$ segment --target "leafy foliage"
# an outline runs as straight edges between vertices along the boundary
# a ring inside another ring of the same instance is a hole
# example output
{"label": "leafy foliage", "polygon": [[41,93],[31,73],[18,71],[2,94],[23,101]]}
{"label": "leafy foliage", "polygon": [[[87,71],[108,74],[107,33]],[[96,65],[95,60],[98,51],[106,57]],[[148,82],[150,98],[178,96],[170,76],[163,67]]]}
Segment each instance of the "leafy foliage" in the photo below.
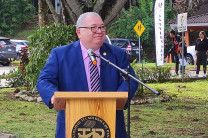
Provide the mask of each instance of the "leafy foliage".
{"label": "leafy foliage", "polygon": [[110,26],[110,31],[114,30],[113,31],[113,32],[116,37],[129,38],[133,38],[137,39],[138,37],[136,33],[133,28],[134,28],[139,19],[140,21],[141,19],[142,25],[143,23],[146,29],[142,35],[141,40],[141,42],[147,46],[145,43],[145,41],[149,41],[149,44],[147,45],[152,46],[153,44],[153,38],[152,36],[154,35],[153,28],[154,24],[153,23],[153,4],[154,4],[152,0],[146,0],[148,1],[142,0],[138,0],[139,6],[140,7],[135,6],[135,7],[132,6],[129,10],[129,11],[122,9],[123,14],[122,14],[116,22],[112,24],[111,28]]}
{"label": "leafy foliage", "polygon": [[75,27],[71,25],[66,26],[60,25],[56,26],[55,24],[51,24],[53,25],[43,27],[34,34],[32,35],[28,38],[31,43],[29,49],[30,54],[29,58],[29,62],[25,69],[26,80],[28,80],[29,81],[28,88],[35,88],[36,83],[40,72],[44,66],[49,56],[51,50],[56,47],[58,46],[65,45],[73,41],[75,41],[76,37],[75,32]]}
{"label": "leafy foliage", "polygon": [[[133,6],[128,10],[122,9],[123,14],[121,15],[117,21],[115,21],[109,29],[109,33],[111,34],[111,37],[127,38],[138,39],[138,37],[136,33],[133,28],[140,19],[142,23],[145,27],[146,28],[141,37],[141,44],[143,48],[146,53],[145,57],[151,56],[149,59],[153,57],[155,49],[154,44],[154,20],[153,15],[154,11],[153,9],[154,5],[154,1],[150,0],[139,0],[137,1],[139,5],[140,6]],[[170,7],[168,7],[168,0],[166,0],[167,2],[165,7],[165,11],[166,31],[169,27],[168,22],[169,20],[174,18],[175,17],[173,12],[172,12]]]}
{"label": "leafy foliage", "polygon": [[23,48],[25,49],[21,49],[20,56],[20,65],[17,69],[17,70],[15,69],[10,71],[8,75],[6,75],[7,80],[9,81],[9,85],[12,87],[14,87],[27,86],[28,84],[28,82],[25,77],[25,67],[28,63],[29,61],[27,53],[27,49]]}
{"label": "leafy foliage", "polygon": [[196,11],[199,5],[199,3],[203,3],[203,1],[200,2],[199,0],[192,0],[192,8],[190,8],[189,4],[186,4],[189,2],[182,0],[184,1],[176,1],[173,3],[173,7],[172,10],[173,10],[178,14],[184,13],[187,12],[188,14],[188,16],[192,16],[192,13],[193,15]]}
{"label": "leafy foliage", "polygon": [[4,34],[10,34],[10,35],[14,33],[14,30],[22,26],[20,25],[25,22],[30,18],[32,17],[30,13],[33,11],[34,11],[34,7],[30,4],[30,0],[1,0],[0,3],[0,35]]}
{"label": "leafy foliage", "polygon": [[160,83],[164,82],[168,80],[170,80],[171,74],[170,69],[172,68],[164,66],[154,67],[142,67],[141,65],[135,64],[137,65],[133,65],[135,66],[133,67],[137,78],[143,80],[147,81],[148,82],[160,82]]}
{"label": "leafy foliage", "polygon": [[67,26],[60,25],[58,26],[54,25],[48,26],[46,26],[40,29],[34,34],[29,37],[30,42],[31,41],[29,49],[30,55],[28,60],[27,51],[23,50],[21,54],[21,60],[19,68],[16,69],[18,70],[14,70],[10,71],[10,73],[6,75],[7,80],[9,80],[9,85],[13,87],[26,86],[27,86],[27,89],[34,89],[40,72],[45,64],[46,60],[47,60],[51,50],[56,47],[59,46],[68,44],[70,42],[75,41],[76,37],[75,32],[75,27],[71,25]]}
{"label": "leafy foliage", "polygon": [[26,86],[27,85],[27,81],[25,80],[24,71],[22,70],[25,70],[21,68],[17,68],[17,70],[12,70],[8,73],[10,74],[5,75],[7,76],[7,80],[9,81],[8,85],[9,83],[9,86],[13,87],[17,87]]}

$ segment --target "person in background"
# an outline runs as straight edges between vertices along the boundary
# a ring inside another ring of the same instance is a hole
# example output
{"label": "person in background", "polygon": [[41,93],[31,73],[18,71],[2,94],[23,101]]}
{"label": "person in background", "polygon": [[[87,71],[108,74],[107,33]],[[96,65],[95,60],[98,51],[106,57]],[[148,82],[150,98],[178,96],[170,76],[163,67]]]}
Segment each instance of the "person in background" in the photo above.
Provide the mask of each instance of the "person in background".
{"label": "person in background", "polygon": [[175,62],[175,72],[177,76],[178,74],[179,62],[178,53],[178,49],[180,40],[180,36],[176,35],[176,33],[173,29],[170,33],[170,37],[172,38],[172,56]]}
{"label": "person in background", "polygon": [[[180,74],[182,74],[182,68],[184,68],[184,73],[185,72],[185,68],[187,64],[187,49],[185,41],[185,36],[184,38],[184,42],[182,42],[182,38],[181,37],[181,42],[179,44],[178,51],[179,55],[178,53],[180,65]],[[184,67],[182,65],[182,46],[184,43]]]}
{"label": "person in background", "polygon": [[199,36],[199,37],[196,42],[195,53],[196,51],[197,61],[197,66],[196,75],[194,76],[198,77],[200,69],[200,66],[202,62],[204,72],[204,76],[206,76],[207,65],[206,61],[207,62],[208,46],[208,41],[206,37],[206,35],[204,31],[200,31]]}

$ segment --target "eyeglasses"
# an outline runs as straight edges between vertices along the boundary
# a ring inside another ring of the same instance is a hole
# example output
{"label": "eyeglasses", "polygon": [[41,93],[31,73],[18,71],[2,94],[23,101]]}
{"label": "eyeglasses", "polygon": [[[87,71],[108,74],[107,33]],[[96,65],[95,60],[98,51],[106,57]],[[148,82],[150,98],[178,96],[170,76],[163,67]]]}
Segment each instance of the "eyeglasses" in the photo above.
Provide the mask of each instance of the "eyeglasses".
{"label": "eyeglasses", "polygon": [[98,31],[99,31],[99,29],[103,32],[107,31],[106,30],[106,27],[105,26],[101,26],[99,27],[78,27],[80,28],[84,28],[91,29],[92,32],[95,33]]}

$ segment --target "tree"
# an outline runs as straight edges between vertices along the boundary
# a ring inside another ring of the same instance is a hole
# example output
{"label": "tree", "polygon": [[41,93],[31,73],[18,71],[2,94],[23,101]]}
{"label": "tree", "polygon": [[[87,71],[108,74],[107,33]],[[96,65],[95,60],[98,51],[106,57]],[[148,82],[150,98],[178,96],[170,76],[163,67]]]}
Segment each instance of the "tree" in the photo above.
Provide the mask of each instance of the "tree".
{"label": "tree", "polygon": [[56,12],[51,1],[50,0],[46,0],[46,2],[52,14],[56,24],[59,24],[60,22],[60,17]]}
{"label": "tree", "polygon": [[44,26],[49,24],[48,13],[48,6],[46,2],[46,0],[38,0],[38,9],[39,21],[39,25],[40,27],[44,27]]}
{"label": "tree", "polygon": [[[133,28],[140,19],[142,23],[145,27],[146,28],[141,37],[141,44],[145,52],[146,61],[147,60],[151,61],[150,62],[154,61],[153,55],[155,54],[154,39],[154,29],[153,10],[154,2],[151,0],[139,0],[137,1],[139,6],[133,6],[128,10],[122,9],[122,13],[124,13],[120,15],[118,20],[113,23],[110,28],[109,31],[111,37],[116,37],[133,39],[138,39],[138,37],[136,33]],[[168,20],[172,19],[175,17],[174,14],[171,9],[168,5],[168,2],[166,2],[165,10],[166,30],[168,29],[169,23],[168,25]]]}
{"label": "tree", "polygon": [[[105,25],[108,26],[110,25],[115,18],[119,13],[124,6],[126,4],[127,0],[85,0],[61,0],[62,4],[62,19],[64,20],[64,24],[68,25],[69,24],[76,24],[76,22],[80,14],[81,15],[83,13],[92,11],[96,12],[101,15]],[[40,23],[41,26],[47,23],[47,19],[44,17],[48,15],[47,14],[46,12],[48,8],[46,7],[49,7],[52,13],[55,20],[55,23],[59,23],[60,21],[56,13],[55,12],[50,0],[39,0],[40,5],[39,8],[39,13],[40,19],[43,19]],[[44,5],[47,3],[48,6]],[[44,20],[45,18],[45,22]]]}
{"label": "tree", "polygon": [[20,26],[21,28],[21,24],[25,22],[30,18],[32,17],[30,13],[32,13],[33,10],[34,12],[34,7],[30,4],[30,0],[0,0],[0,35],[2,35],[2,33],[5,37],[5,34],[9,34],[10,35],[14,33],[14,30],[19,28]]}
{"label": "tree", "polygon": [[[197,9],[200,2],[199,0],[174,0],[176,1],[172,3],[172,10],[178,14],[182,13],[187,12],[189,16],[190,16],[195,13],[195,12]],[[202,3],[203,0],[201,0]]]}

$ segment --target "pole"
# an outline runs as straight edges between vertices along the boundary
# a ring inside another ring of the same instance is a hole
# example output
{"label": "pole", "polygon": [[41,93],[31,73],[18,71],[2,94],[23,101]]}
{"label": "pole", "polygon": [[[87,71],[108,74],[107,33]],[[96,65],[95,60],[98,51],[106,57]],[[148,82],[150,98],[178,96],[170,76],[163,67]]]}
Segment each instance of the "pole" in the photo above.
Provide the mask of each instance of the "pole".
{"label": "pole", "polygon": [[184,84],[184,32],[182,32],[182,81]]}
{"label": "pole", "polygon": [[[130,79],[131,78],[127,77],[128,89],[128,111],[127,118],[128,116],[127,121],[127,129],[128,127],[127,133],[127,137],[130,138],[130,106],[131,102],[130,95]],[[130,68],[128,65],[128,73],[130,73]]]}
{"label": "pole", "polygon": [[[143,67],[143,58],[142,61],[142,82],[144,82]],[[144,89],[143,91],[143,85],[141,85],[141,95],[143,95],[143,94]],[[143,52],[143,51],[142,50],[142,52]]]}
{"label": "pole", "polygon": [[139,65],[141,62],[141,58],[140,51],[141,53],[140,48],[141,48],[140,43],[140,35],[139,38],[139,55],[138,60],[139,58]]}
{"label": "pole", "polygon": [[153,89],[138,79],[123,69],[122,69],[111,62],[100,55],[97,55],[95,54],[93,55],[105,61],[106,62],[110,65],[111,65],[117,69],[122,73],[125,75],[127,75],[127,77],[129,77],[135,81],[139,84],[143,85],[144,86],[155,94],[158,95],[160,95],[160,93],[154,89]]}
{"label": "pole", "polygon": [[122,77],[123,77],[126,82],[127,80],[128,86],[128,104],[127,119],[127,138],[131,138],[130,133],[130,105],[131,101],[130,96],[130,78],[134,80],[139,84],[141,84],[141,85],[146,87],[147,89],[151,90],[154,94],[159,95],[161,94],[157,91],[151,88],[145,84],[141,81],[139,80],[135,77],[130,74],[130,66],[128,66],[128,71],[127,71],[124,69],[122,69],[111,62],[100,55],[98,55],[94,54],[94,56],[99,58],[103,60],[117,69],[122,73]]}

